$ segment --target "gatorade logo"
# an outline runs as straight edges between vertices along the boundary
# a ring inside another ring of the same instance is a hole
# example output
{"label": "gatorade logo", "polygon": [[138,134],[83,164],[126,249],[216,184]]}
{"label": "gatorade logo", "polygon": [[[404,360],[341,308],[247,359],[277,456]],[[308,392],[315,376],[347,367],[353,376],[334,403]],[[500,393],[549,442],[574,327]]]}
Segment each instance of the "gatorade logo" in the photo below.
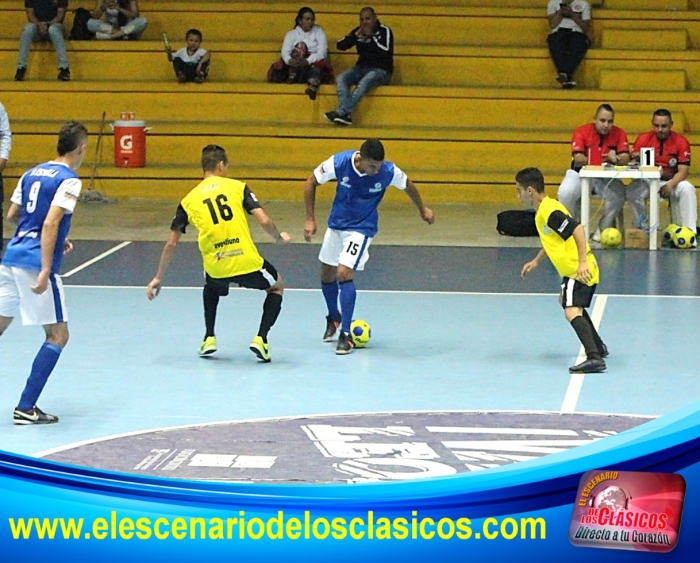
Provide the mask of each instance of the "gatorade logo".
{"label": "gatorade logo", "polygon": [[120,146],[121,149],[127,151],[132,151],[133,149],[133,135],[125,135],[120,138],[119,142]]}

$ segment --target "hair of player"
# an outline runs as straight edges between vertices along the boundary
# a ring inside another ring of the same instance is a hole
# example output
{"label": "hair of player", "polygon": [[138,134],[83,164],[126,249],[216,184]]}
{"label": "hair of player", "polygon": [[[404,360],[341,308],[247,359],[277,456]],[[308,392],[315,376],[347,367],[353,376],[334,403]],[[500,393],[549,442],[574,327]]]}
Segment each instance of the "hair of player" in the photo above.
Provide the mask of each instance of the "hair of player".
{"label": "hair of player", "polygon": [[228,158],[225,149],[218,145],[211,144],[204,147],[202,151],[201,163],[204,172],[213,172],[221,161],[228,165]]}
{"label": "hair of player", "polygon": [[372,7],[366,6],[368,7],[365,7],[360,10],[360,14],[362,14],[366,12],[368,12],[372,14],[372,16],[376,17],[376,15],[375,11]]}
{"label": "hair of player", "polygon": [[656,116],[663,117],[668,117],[671,122],[672,120],[672,116],[671,111],[661,108],[655,111],[653,115],[655,118]]}
{"label": "hair of player", "polygon": [[597,108],[595,116],[596,115],[597,117],[601,110],[603,110],[615,114],[614,110],[610,104],[606,103],[603,104],[602,104]]}
{"label": "hair of player", "polygon": [[75,150],[82,144],[87,141],[88,135],[87,129],[82,123],[71,121],[63,125],[58,136],[57,149],[57,153],[59,156],[63,156]]}
{"label": "hair of player", "polygon": [[385,151],[382,143],[377,139],[368,139],[361,145],[360,154],[362,158],[382,162],[385,158]]}
{"label": "hair of player", "polygon": [[200,42],[201,43],[203,39],[203,36],[201,31],[195,28],[191,28],[193,29],[189,29],[186,33],[185,39],[187,40],[187,39],[190,35],[194,35],[198,37]]}
{"label": "hair of player", "polygon": [[532,187],[537,193],[544,193],[545,185],[543,174],[537,167],[530,167],[520,170],[515,177],[516,183],[523,188]]}
{"label": "hair of player", "polygon": [[313,9],[309,7],[304,7],[300,8],[295,19],[295,27],[300,26],[302,18],[303,18],[306,13],[311,13],[311,14],[315,20],[315,13]]}

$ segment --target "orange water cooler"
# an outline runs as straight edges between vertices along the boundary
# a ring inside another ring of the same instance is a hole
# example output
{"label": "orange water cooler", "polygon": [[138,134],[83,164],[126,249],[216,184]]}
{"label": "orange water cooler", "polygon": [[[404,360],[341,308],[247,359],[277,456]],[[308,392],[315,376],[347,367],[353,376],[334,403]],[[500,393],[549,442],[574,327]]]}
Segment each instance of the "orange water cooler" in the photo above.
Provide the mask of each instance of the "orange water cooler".
{"label": "orange water cooler", "polygon": [[145,121],[135,120],[133,113],[121,113],[122,119],[116,121],[111,125],[114,131],[115,153],[115,166],[126,168],[140,168],[145,167],[146,161],[146,133],[150,128],[146,127]]}

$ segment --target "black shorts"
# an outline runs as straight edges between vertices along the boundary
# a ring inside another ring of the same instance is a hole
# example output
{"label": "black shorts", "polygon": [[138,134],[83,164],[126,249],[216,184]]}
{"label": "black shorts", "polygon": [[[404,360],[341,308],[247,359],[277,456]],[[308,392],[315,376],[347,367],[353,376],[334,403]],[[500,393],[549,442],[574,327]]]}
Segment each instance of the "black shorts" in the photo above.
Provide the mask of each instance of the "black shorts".
{"label": "black shorts", "polygon": [[212,278],[209,274],[205,273],[205,287],[212,289],[220,296],[227,296],[229,293],[229,287],[232,283],[245,288],[261,290],[267,290],[275,284],[279,278],[278,273],[274,266],[265,259],[263,265],[260,270],[246,274],[225,278]]}
{"label": "black shorts", "polygon": [[563,308],[572,307],[579,307],[586,308],[590,306],[597,284],[590,286],[572,278],[564,277],[561,284],[561,303]]}

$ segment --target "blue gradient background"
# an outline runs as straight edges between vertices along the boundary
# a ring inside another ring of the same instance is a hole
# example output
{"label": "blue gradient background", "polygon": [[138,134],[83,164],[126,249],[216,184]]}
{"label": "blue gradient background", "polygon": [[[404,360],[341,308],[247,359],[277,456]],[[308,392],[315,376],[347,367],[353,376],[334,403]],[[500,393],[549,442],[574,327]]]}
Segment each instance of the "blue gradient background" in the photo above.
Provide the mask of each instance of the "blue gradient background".
{"label": "blue gradient background", "polygon": [[[217,561],[351,561],[443,561],[487,558],[491,561],[651,561],[693,561],[700,549],[697,528],[700,523],[700,402],[621,434],[562,453],[499,468],[438,479],[359,485],[271,485],[218,483],[147,478],[66,465],[0,452],[0,551],[3,562],[18,558],[83,561],[99,557],[99,563],[118,561],[190,561],[194,558],[212,557]],[[266,521],[284,510],[285,520],[311,510],[311,517],[366,518],[370,509],[378,517],[411,519],[411,511],[418,511],[418,518],[470,517],[472,532],[480,531],[483,517],[544,518],[547,524],[545,540],[498,539],[440,540],[377,540],[291,539],[229,540],[156,539],[12,540],[8,518],[31,517],[85,518],[85,528],[97,517],[108,519],[114,509],[120,518],[230,518],[244,509],[246,520],[257,516]],[[575,547],[568,542],[568,529],[580,477],[588,470],[607,469],[680,473],[687,481],[687,492],[678,545],[672,552],[661,554]]]}

